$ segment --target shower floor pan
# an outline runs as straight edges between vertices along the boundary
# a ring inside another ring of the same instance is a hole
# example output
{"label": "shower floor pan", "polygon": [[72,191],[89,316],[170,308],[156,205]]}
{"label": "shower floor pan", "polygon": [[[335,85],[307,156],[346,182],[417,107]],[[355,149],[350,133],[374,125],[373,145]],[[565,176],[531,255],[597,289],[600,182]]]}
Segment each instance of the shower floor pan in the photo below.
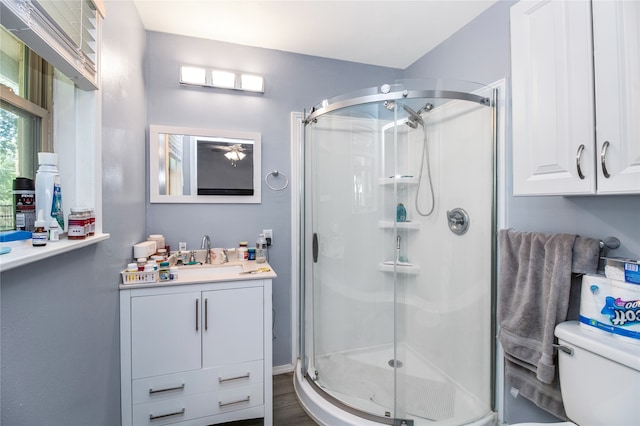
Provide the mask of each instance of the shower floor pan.
{"label": "shower floor pan", "polygon": [[[403,418],[412,419],[415,426],[428,425],[495,425],[495,417],[492,412],[488,415],[479,400],[463,388],[455,383],[411,350],[402,350],[394,356],[392,346],[384,346],[353,351],[328,354],[317,358],[316,363],[320,373],[316,383],[328,393],[348,405],[382,417],[393,408],[393,363],[398,366],[399,410],[408,413]],[[352,424],[362,425],[362,419],[354,415],[354,424],[347,421],[339,423],[346,425]],[[323,411],[340,409],[329,404]],[[321,423],[331,424],[335,419],[328,422],[316,417]]]}

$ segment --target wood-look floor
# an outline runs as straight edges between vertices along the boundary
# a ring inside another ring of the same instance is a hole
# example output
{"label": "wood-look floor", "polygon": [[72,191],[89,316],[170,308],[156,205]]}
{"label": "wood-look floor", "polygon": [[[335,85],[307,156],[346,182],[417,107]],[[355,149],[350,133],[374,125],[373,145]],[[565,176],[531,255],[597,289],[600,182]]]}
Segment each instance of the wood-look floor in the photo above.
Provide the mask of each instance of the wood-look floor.
{"label": "wood-look floor", "polygon": [[[273,376],[273,426],[317,426],[315,422],[307,415],[298,402],[293,387],[293,373],[286,373]],[[263,426],[263,419],[252,419],[250,420],[245,420],[225,423],[217,426]]]}

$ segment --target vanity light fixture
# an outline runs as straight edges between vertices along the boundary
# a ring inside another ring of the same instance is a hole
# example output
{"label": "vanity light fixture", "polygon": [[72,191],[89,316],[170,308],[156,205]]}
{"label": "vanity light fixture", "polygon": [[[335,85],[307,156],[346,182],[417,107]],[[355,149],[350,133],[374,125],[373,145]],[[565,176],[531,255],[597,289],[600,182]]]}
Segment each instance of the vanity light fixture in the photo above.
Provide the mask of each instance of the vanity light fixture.
{"label": "vanity light fixture", "polygon": [[257,75],[221,70],[190,66],[181,66],[180,71],[180,83],[187,85],[194,85],[206,87],[211,87],[236,90],[264,93],[264,77]]}
{"label": "vanity light fixture", "polygon": [[211,86],[221,88],[234,89],[236,80],[236,74],[232,72],[217,70],[211,70]]}
{"label": "vanity light fixture", "polygon": [[206,69],[202,68],[187,66],[181,66],[180,83],[186,84],[199,85],[204,86],[206,82]]}
{"label": "vanity light fixture", "polygon": [[262,76],[246,74],[240,74],[240,86],[241,90],[257,92],[264,93],[264,80]]}

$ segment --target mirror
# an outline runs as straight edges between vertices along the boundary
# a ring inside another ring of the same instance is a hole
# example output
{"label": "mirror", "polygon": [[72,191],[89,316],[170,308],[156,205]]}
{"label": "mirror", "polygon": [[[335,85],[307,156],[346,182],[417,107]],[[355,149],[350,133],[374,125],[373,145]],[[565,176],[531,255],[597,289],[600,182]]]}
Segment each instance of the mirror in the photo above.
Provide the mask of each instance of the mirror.
{"label": "mirror", "polygon": [[261,203],[261,137],[260,133],[210,129],[201,129],[155,125],[149,125],[150,203]]}

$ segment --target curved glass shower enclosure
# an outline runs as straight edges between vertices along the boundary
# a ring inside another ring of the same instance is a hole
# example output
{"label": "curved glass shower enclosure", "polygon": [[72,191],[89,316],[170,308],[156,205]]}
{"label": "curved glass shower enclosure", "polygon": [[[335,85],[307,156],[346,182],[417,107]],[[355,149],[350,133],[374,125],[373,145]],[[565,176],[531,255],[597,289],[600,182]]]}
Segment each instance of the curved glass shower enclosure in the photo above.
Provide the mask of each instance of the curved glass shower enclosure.
{"label": "curved glass shower enclosure", "polygon": [[492,424],[494,324],[492,320],[495,238],[495,94],[491,89],[470,83],[415,80],[385,85],[326,100],[305,117],[303,261],[301,279],[301,355],[295,382],[297,394],[307,411],[320,422],[328,425],[349,424],[445,425]]}

